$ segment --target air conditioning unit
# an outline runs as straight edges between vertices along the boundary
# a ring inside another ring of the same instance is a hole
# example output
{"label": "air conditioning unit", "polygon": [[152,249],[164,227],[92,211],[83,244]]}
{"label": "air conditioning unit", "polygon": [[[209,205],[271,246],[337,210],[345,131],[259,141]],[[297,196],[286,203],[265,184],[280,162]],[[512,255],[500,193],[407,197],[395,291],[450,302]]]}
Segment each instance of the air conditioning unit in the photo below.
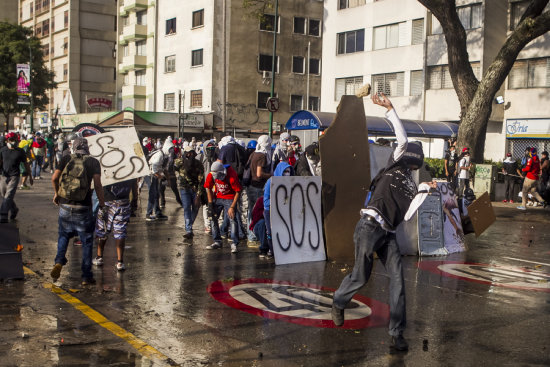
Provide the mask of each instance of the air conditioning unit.
{"label": "air conditioning unit", "polygon": [[266,79],[271,79],[272,75],[272,72],[270,71],[263,71],[263,78]]}

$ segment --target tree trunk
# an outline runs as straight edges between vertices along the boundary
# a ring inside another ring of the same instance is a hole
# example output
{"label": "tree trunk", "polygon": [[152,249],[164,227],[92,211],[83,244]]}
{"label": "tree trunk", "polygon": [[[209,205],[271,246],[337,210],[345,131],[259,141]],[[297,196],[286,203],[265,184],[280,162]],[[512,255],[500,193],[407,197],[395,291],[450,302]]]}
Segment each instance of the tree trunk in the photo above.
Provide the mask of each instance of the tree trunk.
{"label": "tree trunk", "polygon": [[9,119],[10,113],[8,112],[7,112],[3,113],[3,114],[5,118],[5,124],[4,133],[7,133],[9,130]]}

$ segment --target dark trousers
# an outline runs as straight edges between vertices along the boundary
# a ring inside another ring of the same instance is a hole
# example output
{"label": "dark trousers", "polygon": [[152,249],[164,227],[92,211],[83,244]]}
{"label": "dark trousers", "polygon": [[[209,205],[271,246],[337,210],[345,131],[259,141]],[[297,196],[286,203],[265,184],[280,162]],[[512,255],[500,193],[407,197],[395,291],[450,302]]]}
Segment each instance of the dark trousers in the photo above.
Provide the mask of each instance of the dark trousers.
{"label": "dark trousers", "polygon": [[181,198],[179,190],[177,186],[177,181],[175,176],[170,176],[170,178],[166,180],[161,182],[160,189],[160,202],[161,206],[165,206],[166,201],[165,196],[165,194],[166,186],[169,185],[174,194],[176,200],[179,205],[183,205],[182,204]]}
{"label": "dark trousers", "polygon": [[260,219],[255,225],[253,229],[253,231],[257,239],[259,240],[260,244],[259,249],[260,253],[266,254],[269,250],[273,251],[272,250],[269,246],[267,235],[265,219]]}
{"label": "dark trousers", "polygon": [[149,190],[148,204],[147,209],[147,215],[158,214],[162,214],[159,204],[160,181],[155,175],[151,175]]}
{"label": "dark trousers", "polygon": [[389,293],[390,301],[390,312],[389,335],[396,336],[403,332],[406,326],[406,310],[404,282],[402,268],[401,257],[396,240],[395,234],[385,231],[371,216],[362,216],[356,226],[354,234],[355,252],[355,264],[351,274],[347,275],[343,280],[339,288],[334,294],[334,305],[339,308],[344,309],[358,290],[367,283],[370,277],[373,265],[373,253],[376,252],[390,277]]}
{"label": "dark trousers", "polygon": [[505,200],[510,201],[508,200],[513,200],[515,199],[517,194],[516,189],[516,178],[508,175],[504,175],[505,191]]}

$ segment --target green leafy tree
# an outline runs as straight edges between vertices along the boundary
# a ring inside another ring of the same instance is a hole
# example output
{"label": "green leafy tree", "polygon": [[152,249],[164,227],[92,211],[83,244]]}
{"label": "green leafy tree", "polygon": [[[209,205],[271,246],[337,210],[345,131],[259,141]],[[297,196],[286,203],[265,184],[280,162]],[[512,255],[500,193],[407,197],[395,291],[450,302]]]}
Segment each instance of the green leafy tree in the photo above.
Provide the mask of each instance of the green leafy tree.
{"label": "green leafy tree", "polygon": [[57,84],[54,81],[54,73],[48,70],[43,60],[43,56],[42,47],[39,39],[33,36],[32,29],[4,22],[0,22],[0,112],[8,122],[11,114],[26,112],[30,114],[30,105],[17,105],[17,91],[16,64],[20,64],[29,63],[30,56],[32,52],[31,75],[30,80],[31,84],[30,88],[35,109],[43,109],[50,103],[45,91],[55,88]]}

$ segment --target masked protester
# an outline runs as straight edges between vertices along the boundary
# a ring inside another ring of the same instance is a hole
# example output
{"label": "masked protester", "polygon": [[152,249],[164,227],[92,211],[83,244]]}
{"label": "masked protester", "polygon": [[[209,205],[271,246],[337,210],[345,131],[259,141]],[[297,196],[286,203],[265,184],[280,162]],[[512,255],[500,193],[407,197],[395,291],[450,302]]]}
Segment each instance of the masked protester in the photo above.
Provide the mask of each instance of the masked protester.
{"label": "masked protester", "polygon": [[319,150],[319,146],[317,142],[315,142],[308,146],[305,150],[304,154],[302,154],[298,160],[296,167],[296,172],[297,176],[321,176],[321,166]]}
{"label": "masked protester", "polygon": [[[215,140],[211,140],[204,143],[203,151],[199,160],[203,166],[203,172],[207,173],[210,172],[211,165],[217,160],[218,154],[218,149]],[[205,191],[201,197],[201,203],[203,206],[203,216],[205,231],[206,233],[210,233],[211,231],[210,221],[207,214],[207,205],[208,201],[206,197],[206,193]]]}
{"label": "masked protester", "polygon": [[540,203],[546,208],[547,203],[540,195],[537,191],[537,186],[540,174],[540,161],[537,154],[537,149],[533,147],[529,152],[529,158],[527,161],[525,167],[521,170],[525,174],[525,178],[522,189],[522,205],[516,208],[525,211],[529,193]]}
{"label": "masked protester", "polygon": [[513,197],[514,199],[516,192],[515,189],[518,177],[516,176],[522,176],[521,172],[518,167],[516,160],[513,159],[511,153],[507,153],[505,160],[503,161],[502,174],[504,175],[505,187],[505,199],[502,201],[505,203],[507,202],[514,203]]}
{"label": "masked protester", "polygon": [[301,154],[301,149],[302,149],[299,137],[294,135],[292,135],[289,140],[288,155],[288,162],[291,166],[296,167],[297,161],[299,158]]}
{"label": "masked protester", "polygon": [[280,134],[279,140],[276,145],[273,151],[272,160],[272,172],[276,171],[275,170],[277,165],[281,162],[288,162],[288,148],[290,137],[290,133],[284,132]]}
{"label": "masked protester", "polygon": [[202,186],[204,177],[203,165],[196,159],[196,152],[192,147],[188,146],[183,150],[183,156],[175,160],[175,167],[178,173],[178,187],[180,191],[180,195],[184,211],[185,223],[185,239],[192,239],[194,235],[192,227],[200,206],[200,200],[201,194],[204,189]]}
{"label": "masked protester", "polygon": [[384,94],[372,96],[373,103],[387,108],[386,118],[392,123],[397,140],[397,145],[386,167],[372,180],[371,193],[366,209],[361,210],[361,217],[357,224],[354,235],[355,247],[355,263],[352,273],[346,276],[334,295],[332,313],[332,318],[336,326],[344,325],[344,309],[354,295],[369,279],[373,265],[373,252],[377,253],[390,277],[390,312],[389,333],[391,337],[391,347],[398,350],[408,350],[408,344],[403,336],[406,324],[405,288],[402,269],[401,256],[396,240],[395,230],[402,221],[410,219],[427,195],[428,189],[437,187],[435,183],[424,183],[420,185],[421,194],[417,196],[417,188],[410,172],[422,166],[424,157],[421,145],[417,143],[408,143],[405,130],[390,101]]}

